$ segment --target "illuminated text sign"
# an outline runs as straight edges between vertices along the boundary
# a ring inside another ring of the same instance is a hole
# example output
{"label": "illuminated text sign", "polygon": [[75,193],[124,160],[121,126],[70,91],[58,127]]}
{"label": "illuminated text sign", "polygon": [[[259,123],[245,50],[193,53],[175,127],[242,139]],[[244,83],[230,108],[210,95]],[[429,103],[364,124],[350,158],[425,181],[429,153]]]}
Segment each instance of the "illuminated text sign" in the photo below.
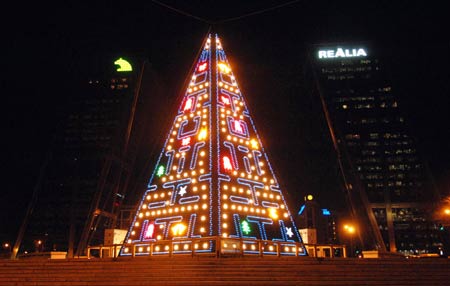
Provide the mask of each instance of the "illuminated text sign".
{"label": "illuminated text sign", "polygon": [[318,51],[318,55],[319,59],[338,58],[342,58],[361,57],[365,57],[367,56],[367,52],[362,48],[355,48],[351,49],[337,48],[338,49],[328,50],[320,50]]}

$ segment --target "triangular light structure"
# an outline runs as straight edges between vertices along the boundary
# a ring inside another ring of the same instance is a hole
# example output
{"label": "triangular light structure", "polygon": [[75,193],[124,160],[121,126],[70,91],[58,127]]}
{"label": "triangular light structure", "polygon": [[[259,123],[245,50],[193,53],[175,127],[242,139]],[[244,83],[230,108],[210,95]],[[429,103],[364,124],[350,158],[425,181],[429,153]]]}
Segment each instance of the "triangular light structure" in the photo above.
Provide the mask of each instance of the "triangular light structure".
{"label": "triangular light structure", "polygon": [[166,140],[165,144],[141,201],[121,251],[121,256],[134,255],[150,255],[218,253],[222,254],[231,253],[300,256],[306,255],[306,251],[273,171],[237,82],[218,37],[209,35],[206,40]]}

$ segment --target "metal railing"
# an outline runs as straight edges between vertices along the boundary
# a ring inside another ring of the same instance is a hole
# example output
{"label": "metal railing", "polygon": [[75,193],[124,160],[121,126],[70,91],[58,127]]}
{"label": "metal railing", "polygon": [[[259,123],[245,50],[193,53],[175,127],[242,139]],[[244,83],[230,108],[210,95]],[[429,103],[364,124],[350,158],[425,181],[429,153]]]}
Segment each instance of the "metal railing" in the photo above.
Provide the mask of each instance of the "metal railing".
{"label": "metal railing", "polygon": [[307,244],[284,241],[276,241],[260,240],[240,238],[226,238],[217,236],[212,237],[190,238],[171,240],[163,240],[122,244],[91,246],[87,246],[87,258],[95,257],[102,258],[114,258],[120,256],[136,257],[143,256],[170,256],[187,255],[191,256],[202,255],[208,255],[217,257],[226,256],[279,256],[288,256],[297,257],[309,255],[311,257],[346,257],[346,250],[344,245],[331,245]]}

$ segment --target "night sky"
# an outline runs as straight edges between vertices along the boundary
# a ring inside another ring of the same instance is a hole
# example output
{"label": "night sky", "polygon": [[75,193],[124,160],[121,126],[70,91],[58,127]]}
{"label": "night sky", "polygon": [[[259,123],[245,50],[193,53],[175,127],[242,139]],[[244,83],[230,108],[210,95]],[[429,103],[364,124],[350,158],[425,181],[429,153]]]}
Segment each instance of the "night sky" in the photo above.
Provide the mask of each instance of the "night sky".
{"label": "night sky", "polygon": [[[0,241],[14,239],[25,212],[60,117],[64,112],[64,104],[73,93],[75,80],[89,71],[91,59],[99,55],[111,53],[144,54],[167,87],[167,98],[160,104],[175,103],[186,77],[210,25],[205,22],[218,22],[213,28],[219,35],[243,94],[249,104],[250,111],[278,179],[287,191],[291,207],[299,208],[302,196],[313,193],[324,207],[341,209],[343,199],[335,158],[319,102],[311,90],[311,84],[305,80],[306,51],[312,44],[323,43],[370,41],[387,59],[394,93],[399,99],[399,106],[406,114],[409,128],[439,190],[444,193],[450,191],[450,129],[447,125],[450,121],[450,40],[448,11],[442,1],[202,1],[160,1],[185,13],[179,13],[150,0],[145,4],[128,1],[113,4],[108,1],[85,4],[73,1],[62,1],[56,4],[31,3],[22,8],[23,3],[9,3],[13,6],[1,20],[2,28],[3,66],[1,76],[2,106],[2,175]],[[159,124],[154,120],[162,110],[155,106],[148,116],[156,131],[148,136],[168,132],[158,130]],[[160,138],[157,150],[161,149],[164,138]],[[269,8],[285,3],[291,4],[273,9]],[[168,110],[175,112],[176,106],[168,106]]]}

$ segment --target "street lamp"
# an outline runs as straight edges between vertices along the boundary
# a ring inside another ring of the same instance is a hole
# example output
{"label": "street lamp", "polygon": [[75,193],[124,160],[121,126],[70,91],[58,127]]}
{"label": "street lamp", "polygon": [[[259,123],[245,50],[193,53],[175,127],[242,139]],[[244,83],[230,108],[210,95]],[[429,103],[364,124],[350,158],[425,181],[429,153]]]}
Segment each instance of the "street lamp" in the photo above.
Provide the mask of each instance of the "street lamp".
{"label": "street lamp", "polygon": [[449,216],[450,216],[450,208],[445,208],[444,211],[444,215]]}
{"label": "street lamp", "polygon": [[11,244],[7,242],[3,244],[3,248],[8,251],[9,254],[11,251]]}
{"label": "street lamp", "polygon": [[353,256],[353,235],[355,234],[356,230],[356,229],[353,225],[347,224],[345,224],[344,227],[345,232],[349,235],[350,239],[350,257]]}

